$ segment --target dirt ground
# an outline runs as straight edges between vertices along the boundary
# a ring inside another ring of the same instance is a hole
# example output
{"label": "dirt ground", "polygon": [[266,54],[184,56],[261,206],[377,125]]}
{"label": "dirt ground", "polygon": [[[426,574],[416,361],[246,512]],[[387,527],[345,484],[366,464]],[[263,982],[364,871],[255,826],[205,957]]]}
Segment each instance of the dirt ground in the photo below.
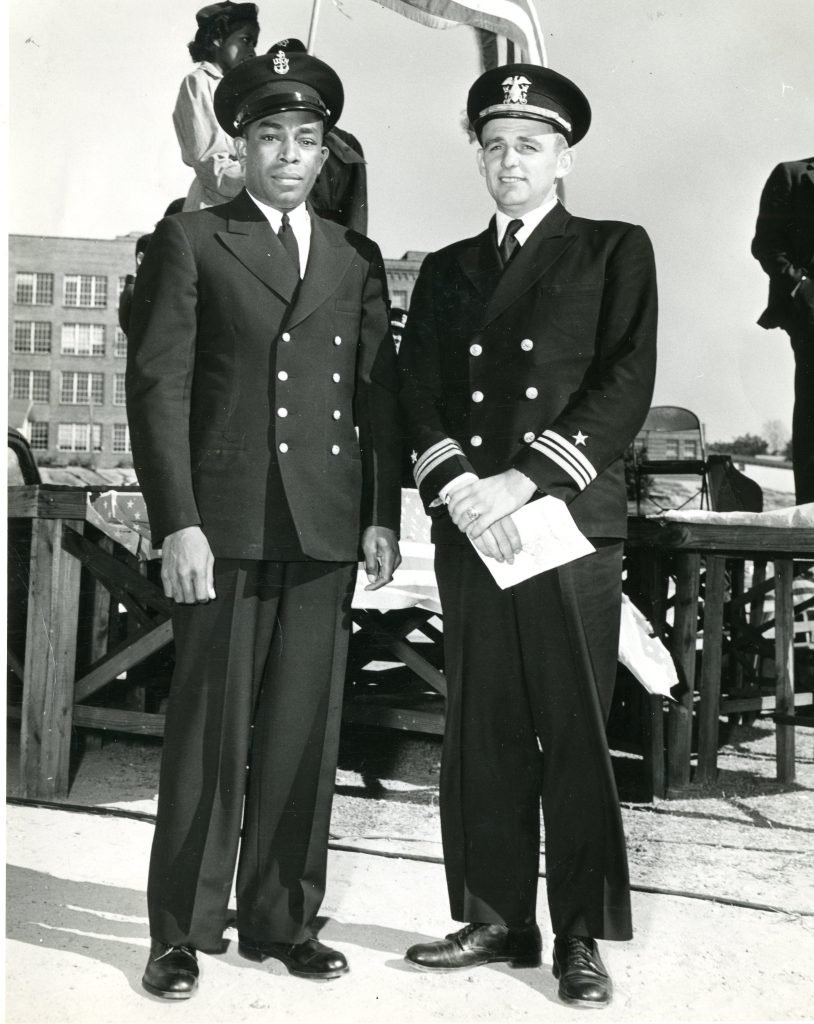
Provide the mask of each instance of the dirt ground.
{"label": "dirt ground", "polygon": [[[719,755],[719,776],[715,786],[692,786],[682,798],[644,802],[636,797],[641,788],[641,763],[637,757],[613,753],[628,841],[631,877],[634,884],[776,907],[787,914],[814,914],[814,730],[797,729],[796,782],[786,786],[775,781],[774,725],[765,718],[749,726],[734,726]],[[345,726],[341,751],[331,833],[338,845],[395,844],[440,857],[440,829],[438,817],[438,785],[441,750],[438,737]],[[152,813],[155,809],[161,744],[159,740],[113,737],[83,752],[67,800],[74,804],[120,806]],[[18,786],[17,741],[12,732],[8,749],[8,793],[14,796]]]}
{"label": "dirt ground", "polygon": [[[559,1005],[550,971],[550,935],[545,933],[544,969],[527,973],[498,968],[438,978],[405,970],[401,957],[407,944],[448,930],[437,807],[440,748],[438,738],[346,728],[337,780],[325,939],[341,945],[352,958],[352,971],[341,987],[307,985],[274,970],[261,974],[238,957],[233,935],[224,956],[204,958],[202,993],[183,1006],[145,999],[138,985],[147,943],[143,888],[151,831],[150,822],[16,806],[7,807],[7,1019],[14,1024],[173,1020],[227,1024],[233,1021],[464,1021],[567,1020],[575,1011]],[[718,784],[704,789],[693,787],[682,799],[645,803],[629,797],[637,791],[638,759],[614,755],[629,845],[636,936],[632,944],[605,944],[618,992],[605,1020],[810,1020],[814,1014],[814,799],[814,732],[798,730],[796,783],[782,786],[775,781],[773,724],[760,721],[733,730],[721,752]],[[114,739],[84,751],[68,799],[72,805],[115,807],[148,814],[154,812],[160,752],[159,741]],[[8,744],[10,796],[18,785],[17,744],[13,731]]]}

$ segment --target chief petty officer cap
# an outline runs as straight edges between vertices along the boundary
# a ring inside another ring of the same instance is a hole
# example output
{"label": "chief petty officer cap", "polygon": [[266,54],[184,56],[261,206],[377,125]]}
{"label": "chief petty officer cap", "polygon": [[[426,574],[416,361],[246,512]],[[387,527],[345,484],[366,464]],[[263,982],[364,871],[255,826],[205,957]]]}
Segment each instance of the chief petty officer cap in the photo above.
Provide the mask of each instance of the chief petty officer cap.
{"label": "chief petty officer cap", "polygon": [[247,125],[271,113],[292,110],[305,110],[313,112],[324,120],[326,132],[335,125],[341,113],[344,101],[344,90],[338,75],[324,62],[306,52],[286,51],[282,46],[264,55],[246,60],[225,75],[217,87],[214,97],[214,109],[219,124],[231,136],[239,136]]}
{"label": "chief petty officer cap", "polygon": [[480,139],[483,124],[494,118],[515,117],[536,120],[549,124],[564,136],[570,145],[579,142],[587,133],[591,119],[591,110],[587,99],[580,89],[566,77],[550,69],[534,64],[517,63],[497,67],[489,70],[480,76],[468,92],[467,115],[472,128]]}
{"label": "chief petty officer cap", "polygon": [[200,9],[196,15],[196,21],[199,28],[203,28],[207,21],[214,17],[224,14],[228,15],[231,21],[249,21],[253,22],[258,20],[258,6],[253,3],[235,3],[230,0],[222,0],[222,2],[212,3]]}

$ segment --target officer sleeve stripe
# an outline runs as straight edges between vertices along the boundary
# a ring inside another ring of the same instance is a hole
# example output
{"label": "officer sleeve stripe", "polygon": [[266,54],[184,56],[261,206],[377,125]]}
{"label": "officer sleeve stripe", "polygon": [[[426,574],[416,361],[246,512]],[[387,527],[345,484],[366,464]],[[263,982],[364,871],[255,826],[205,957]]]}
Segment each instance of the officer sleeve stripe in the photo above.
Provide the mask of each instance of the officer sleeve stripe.
{"label": "officer sleeve stripe", "polygon": [[447,438],[429,447],[416,462],[413,472],[417,486],[421,486],[422,482],[429,473],[444,461],[459,455],[463,456],[463,451],[460,445],[452,439]]}
{"label": "officer sleeve stripe", "polygon": [[546,430],[540,437],[541,440],[546,439],[553,445],[557,447],[582,467],[584,471],[588,474],[589,480],[593,480],[596,476],[596,471],[592,464],[581,450],[565,438],[551,430]]}
{"label": "officer sleeve stripe", "polygon": [[569,442],[553,431],[547,430],[530,445],[554,461],[569,474],[581,490],[588,486],[596,476],[596,470],[586,457]]}

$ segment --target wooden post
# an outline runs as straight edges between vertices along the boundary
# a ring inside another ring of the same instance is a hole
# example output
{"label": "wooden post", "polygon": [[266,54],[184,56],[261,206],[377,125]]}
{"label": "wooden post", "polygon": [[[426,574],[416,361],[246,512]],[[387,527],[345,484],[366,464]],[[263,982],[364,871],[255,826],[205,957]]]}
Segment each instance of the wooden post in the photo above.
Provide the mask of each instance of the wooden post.
{"label": "wooden post", "polygon": [[[91,576],[91,582],[93,598],[92,610],[91,633],[89,643],[89,664],[93,663],[104,656],[108,650],[110,642],[110,627],[112,599],[110,593],[101,581]],[[103,535],[97,542],[99,548],[109,554],[113,554],[114,544],[112,539]]]}
{"label": "wooden post", "polygon": [[23,797],[50,798],[68,795],[70,756],[81,564],[62,548],[63,523],[81,533],[85,525],[80,521],[35,518],[32,523],[32,538],[21,736],[21,783]]}
{"label": "wooden post", "polygon": [[679,690],[676,702],[669,704],[667,776],[669,789],[686,787],[690,780],[691,742],[695,680],[696,646],[701,557],[698,552],[682,552],[676,554],[676,588],[673,633],[671,643],[671,651],[679,678]]}
{"label": "wooden post", "polygon": [[704,605],[702,663],[700,685],[698,759],[696,778],[698,782],[713,782],[717,776],[717,754],[721,682],[723,615],[726,562],[724,556],[708,556],[706,560],[705,598]]}
{"label": "wooden post", "polygon": [[[775,658],[776,688],[776,715],[794,715],[794,617],[793,588],[794,568],[792,559],[775,559]],[[776,759],[778,780],[785,783],[793,782],[795,778],[795,725],[777,721],[776,726]]]}

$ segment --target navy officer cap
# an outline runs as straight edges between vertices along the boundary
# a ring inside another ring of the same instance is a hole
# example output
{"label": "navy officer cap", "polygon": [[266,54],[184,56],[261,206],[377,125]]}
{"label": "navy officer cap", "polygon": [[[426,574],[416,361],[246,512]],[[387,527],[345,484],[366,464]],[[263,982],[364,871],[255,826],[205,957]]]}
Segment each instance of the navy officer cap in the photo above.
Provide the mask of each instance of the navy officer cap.
{"label": "navy officer cap", "polygon": [[307,52],[307,48],[301,40],[292,37],[280,40],[271,46],[267,52],[272,53],[282,49],[288,53],[297,52]]}
{"label": "navy officer cap", "polygon": [[467,105],[467,117],[479,140],[483,125],[493,118],[514,117],[535,120],[547,123],[564,136],[570,145],[579,142],[587,133],[591,119],[591,110],[587,99],[580,89],[566,77],[550,69],[534,64],[517,63],[500,66],[487,71],[479,77],[469,91]]}
{"label": "navy officer cap", "polygon": [[202,29],[211,18],[221,15],[227,15],[232,22],[243,21],[257,22],[258,18],[258,9],[255,3],[235,3],[230,0],[222,0],[222,2],[212,3],[200,9],[195,16],[198,27]]}
{"label": "navy officer cap", "polygon": [[273,52],[244,61],[226,74],[218,85],[214,95],[214,109],[219,124],[231,136],[239,136],[247,125],[271,113],[292,110],[310,110],[323,120],[326,132],[335,125],[342,111],[344,100],[343,86],[336,72],[324,62],[306,52],[288,52],[281,48]]}

